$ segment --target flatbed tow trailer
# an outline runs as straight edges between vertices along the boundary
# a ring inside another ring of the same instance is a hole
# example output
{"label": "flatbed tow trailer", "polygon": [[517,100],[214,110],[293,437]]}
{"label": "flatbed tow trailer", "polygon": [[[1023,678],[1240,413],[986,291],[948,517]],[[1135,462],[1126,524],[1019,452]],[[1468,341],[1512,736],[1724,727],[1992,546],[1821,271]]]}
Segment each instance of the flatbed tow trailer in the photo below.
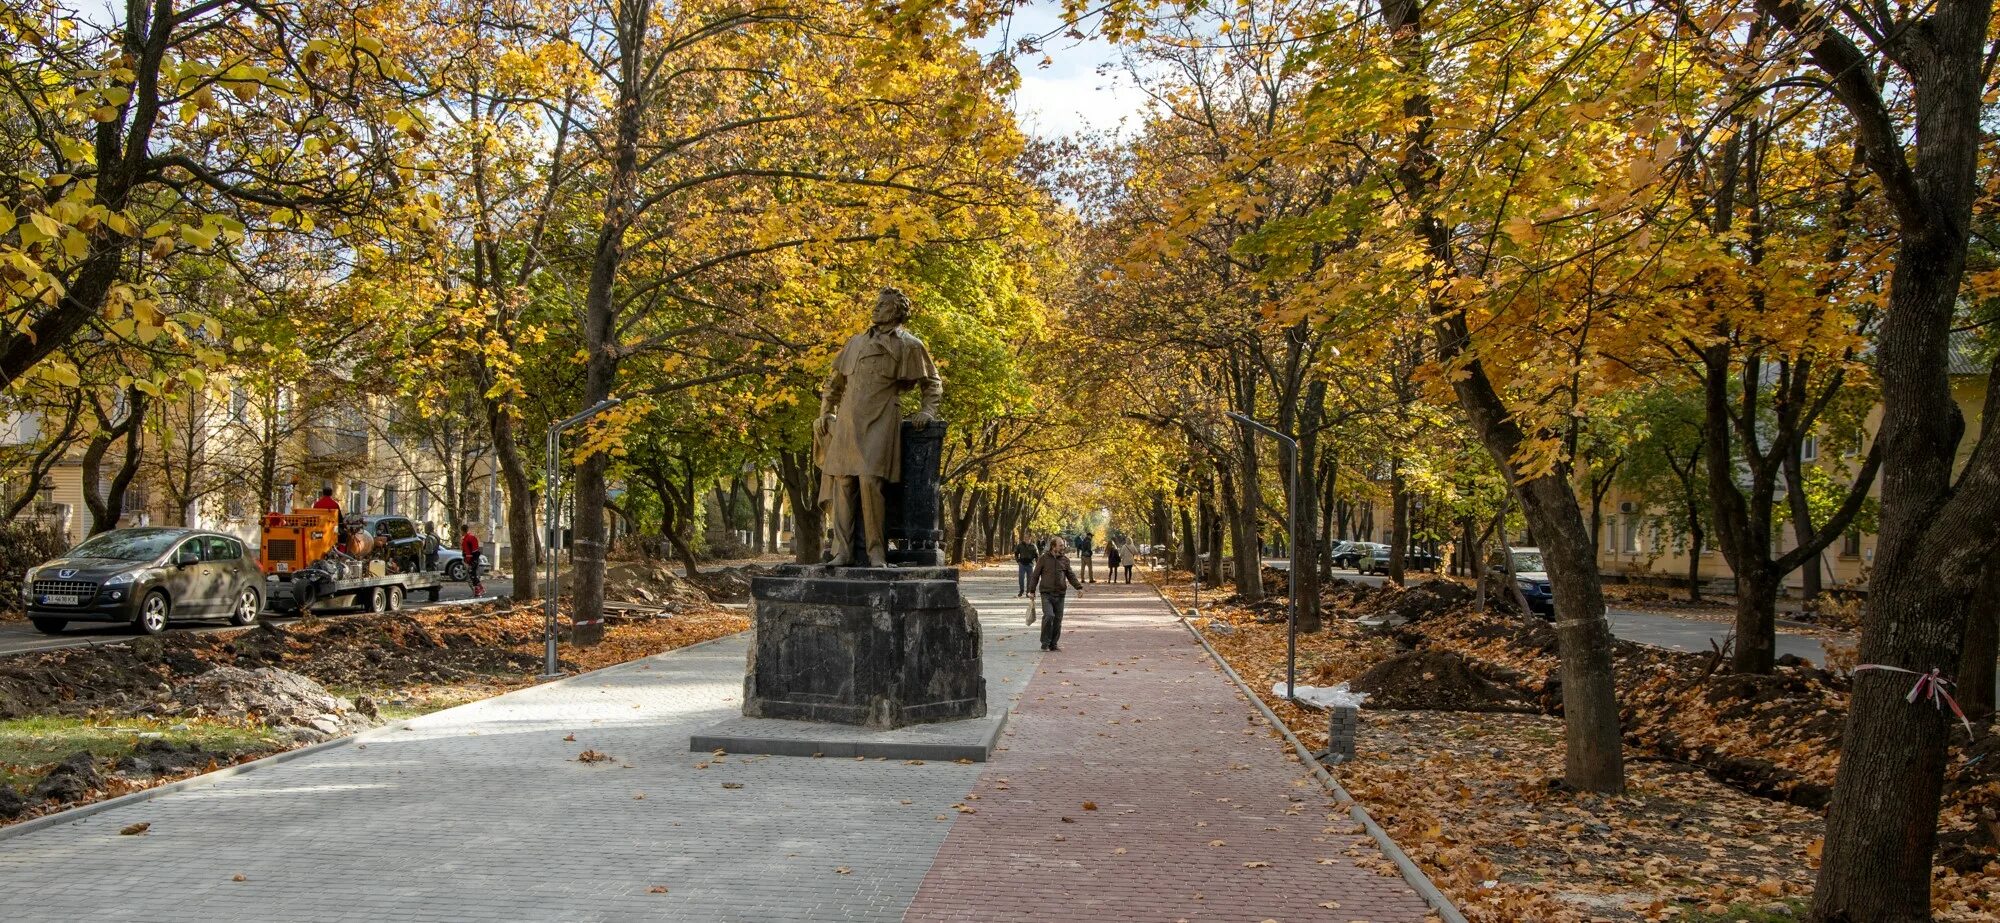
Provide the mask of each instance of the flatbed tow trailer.
{"label": "flatbed tow trailer", "polygon": [[[422,568],[389,572],[390,562],[378,559],[346,559],[340,564],[320,566],[336,545],[339,527],[332,511],[304,509],[288,513],[269,513],[264,520],[260,563],[265,573],[265,598],[267,607],[280,612],[310,612],[314,607],[344,598],[372,613],[401,610],[405,599],[413,593],[424,593],[431,602],[438,601],[444,581],[441,571]],[[428,563],[434,556],[425,554],[418,561]]]}
{"label": "flatbed tow trailer", "polygon": [[287,613],[305,611],[345,597],[369,612],[400,611],[406,598],[415,593],[424,593],[430,602],[438,602],[444,581],[440,572],[427,572],[410,572],[314,581],[315,591],[303,595],[311,597],[302,601],[297,591],[303,582],[277,574],[267,575],[265,588],[267,605],[274,610]]}

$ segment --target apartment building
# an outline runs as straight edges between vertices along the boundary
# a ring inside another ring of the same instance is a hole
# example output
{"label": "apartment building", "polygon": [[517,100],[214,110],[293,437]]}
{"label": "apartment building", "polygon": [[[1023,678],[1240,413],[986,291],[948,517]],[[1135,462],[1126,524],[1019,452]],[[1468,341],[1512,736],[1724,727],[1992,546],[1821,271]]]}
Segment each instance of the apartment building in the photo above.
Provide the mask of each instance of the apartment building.
{"label": "apartment building", "polygon": [[[503,554],[505,500],[495,475],[495,462],[474,426],[462,421],[405,420],[383,401],[307,406],[282,389],[262,396],[254,388],[223,383],[219,388],[162,401],[150,410],[143,434],[145,453],[124,499],[120,525],[185,525],[232,533],[253,546],[258,542],[258,517],[269,508],[285,509],[308,505],[329,487],[347,512],[364,514],[397,514],[433,524],[450,541],[454,507],[497,553]],[[94,521],[84,497],[83,440],[68,446],[40,482],[21,515],[50,523],[77,542],[90,533]],[[61,421],[45,421],[36,412],[0,412],[0,462],[18,462],[40,447]],[[28,487],[23,463],[0,469],[0,512],[10,508]],[[100,497],[124,460],[116,448],[99,465]]]}
{"label": "apartment building", "polygon": [[[1603,504],[1604,519],[1599,531],[1597,555],[1601,573],[1685,583],[1692,554],[1700,554],[1703,581],[1718,589],[1730,589],[1733,574],[1719,547],[1688,548],[1673,539],[1674,529],[1664,522],[1662,511],[1615,485]],[[1966,422],[1968,436],[1959,444],[1957,465],[1963,467],[1975,442],[1986,398],[1988,369],[1974,357],[1969,337],[1954,338],[1949,370],[1953,395]],[[1854,529],[1831,543],[1817,558],[1824,588],[1864,587],[1874,563],[1876,536]],[[1800,449],[1803,464],[1824,466],[1838,478],[1859,467],[1861,451],[1856,448],[1837,454],[1822,451],[1818,440],[1810,437]],[[1788,522],[1779,527],[1774,546],[1780,554],[1797,547],[1796,535]],[[1880,424],[1881,407],[1871,409],[1864,427],[1870,439]],[[1796,571],[1786,578],[1787,590],[1795,592],[1802,586],[1803,574]],[[1780,476],[1775,504],[1783,508],[1785,484]],[[1871,495],[1879,495],[1880,475],[1871,487]]]}

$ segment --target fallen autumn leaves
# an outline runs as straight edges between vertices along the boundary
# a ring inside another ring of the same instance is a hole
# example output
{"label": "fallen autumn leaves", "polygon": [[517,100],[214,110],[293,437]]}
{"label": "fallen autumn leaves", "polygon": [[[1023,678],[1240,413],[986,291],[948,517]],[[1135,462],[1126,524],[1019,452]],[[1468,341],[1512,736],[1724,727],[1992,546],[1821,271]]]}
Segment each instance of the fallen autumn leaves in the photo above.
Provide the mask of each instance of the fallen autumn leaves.
{"label": "fallen autumn leaves", "polygon": [[[1618,655],[1631,788],[1616,799],[1569,792],[1560,787],[1563,738],[1560,718],[1538,711],[1364,710],[1359,759],[1334,770],[1343,784],[1474,921],[1719,920],[1794,915],[1809,894],[1818,859],[1824,790],[1837,763],[1837,736],[1845,708],[1845,679],[1806,668],[1782,669],[1777,677],[1710,676],[1701,656],[1673,654],[1621,643]],[[1391,633],[1372,631],[1342,617],[1361,607],[1379,615],[1399,591],[1336,586],[1325,632],[1299,635],[1299,682],[1323,685],[1356,679],[1408,649],[1423,652],[1420,682],[1445,680],[1431,664],[1464,661],[1480,676],[1544,706],[1555,663],[1545,624],[1428,606],[1417,622]],[[1974,774],[1955,783],[1941,833],[1945,844],[1933,888],[1937,918],[1956,921],[2000,920],[2000,860],[1976,830],[1979,806],[2000,799],[2000,780]],[[1195,624],[1310,749],[1325,746],[1328,717],[1267,693],[1285,669],[1285,627],[1256,609],[1216,604],[1211,596]],[[1432,703],[1429,708],[1490,708],[1482,693],[1462,703]],[[1179,605],[1189,602],[1185,583],[1163,587]]]}

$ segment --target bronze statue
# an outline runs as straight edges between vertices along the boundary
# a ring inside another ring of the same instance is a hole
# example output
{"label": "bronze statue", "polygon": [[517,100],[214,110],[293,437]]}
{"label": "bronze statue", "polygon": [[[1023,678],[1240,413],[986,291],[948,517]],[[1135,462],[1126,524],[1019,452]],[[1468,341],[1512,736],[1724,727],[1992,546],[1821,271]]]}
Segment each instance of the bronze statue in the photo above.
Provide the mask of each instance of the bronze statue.
{"label": "bronze statue", "polygon": [[864,550],[852,547],[857,505],[865,534],[867,565],[886,567],[883,484],[900,481],[901,443],[900,394],[912,387],[920,387],[921,407],[909,420],[922,426],[935,420],[942,393],[942,381],[924,343],[901,326],[911,311],[910,300],[899,290],[889,286],[879,294],[871,327],[849,339],[835,360],[831,374],[822,391],[820,415],[815,426],[815,445],[821,469],[821,501],[832,503],[835,555],[830,564],[849,567],[861,559]]}

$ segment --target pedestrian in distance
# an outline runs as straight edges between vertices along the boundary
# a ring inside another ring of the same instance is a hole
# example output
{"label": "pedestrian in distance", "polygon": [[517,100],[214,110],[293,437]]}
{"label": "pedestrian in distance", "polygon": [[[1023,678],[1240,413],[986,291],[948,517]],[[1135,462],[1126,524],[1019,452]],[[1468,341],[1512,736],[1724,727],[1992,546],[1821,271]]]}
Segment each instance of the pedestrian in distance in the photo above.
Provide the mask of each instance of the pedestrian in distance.
{"label": "pedestrian in distance", "polygon": [[1121,557],[1124,569],[1125,583],[1130,584],[1132,581],[1133,569],[1139,557],[1139,551],[1136,544],[1132,542],[1128,536],[1122,546]]}
{"label": "pedestrian in distance", "polygon": [[1075,549],[1080,558],[1082,566],[1081,576],[1083,581],[1092,583],[1096,582],[1093,565],[1091,533],[1086,531],[1078,534],[1076,541]]}
{"label": "pedestrian in distance", "polygon": [[1068,588],[1074,587],[1081,596],[1083,587],[1065,554],[1067,547],[1060,538],[1053,540],[1050,547],[1036,562],[1030,576],[1030,586],[1039,596],[1042,617],[1041,650],[1051,652],[1058,651],[1064,605]]}
{"label": "pedestrian in distance", "polygon": [[1107,567],[1107,579],[1111,582],[1116,583],[1121,560],[1122,549],[1119,539],[1115,536],[1107,536],[1105,552]]}
{"label": "pedestrian in distance", "polygon": [[469,523],[464,529],[460,544],[467,581],[474,596],[484,596],[483,585],[480,574],[480,542]]}
{"label": "pedestrian in distance", "polygon": [[1014,553],[1018,571],[1018,583],[1017,598],[1025,597],[1029,594],[1028,581],[1036,560],[1041,553],[1036,543],[1029,540],[1028,534],[1024,532],[1015,546]]}
{"label": "pedestrian in distance", "polygon": [[432,572],[437,570],[437,561],[442,542],[434,522],[427,520],[424,524],[424,541],[422,546],[424,559],[423,568],[425,572]]}

